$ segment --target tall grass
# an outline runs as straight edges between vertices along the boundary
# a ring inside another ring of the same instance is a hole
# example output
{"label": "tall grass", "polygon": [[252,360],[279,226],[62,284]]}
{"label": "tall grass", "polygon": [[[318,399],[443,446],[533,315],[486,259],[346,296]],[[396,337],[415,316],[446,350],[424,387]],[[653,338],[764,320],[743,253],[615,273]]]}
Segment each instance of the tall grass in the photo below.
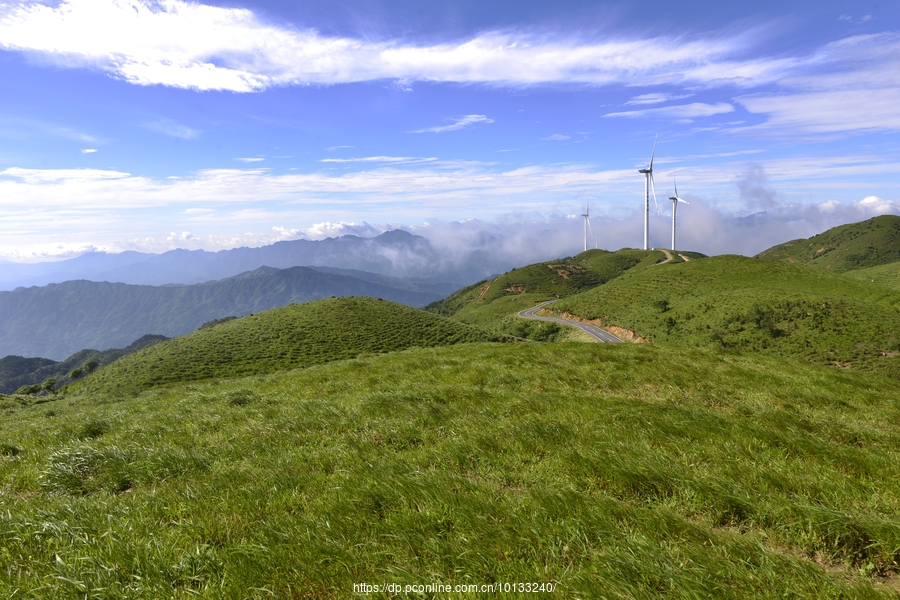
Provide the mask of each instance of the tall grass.
{"label": "tall grass", "polygon": [[661,598],[717,597],[870,598],[891,596],[900,564],[900,484],[895,476],[900,452],[900,384],[892,380],[787,360],[667,346],[560,344],[472,344],[371,356],[263,376],[155,389],[130,398],[88,392],[39,405],[5,405],[0,431],[1,447],[17,449],[0,454],[0,590],[10,597],[280,597],[341,598],[353,596],[353,583],[425,583],[556,582],[554,597]]}

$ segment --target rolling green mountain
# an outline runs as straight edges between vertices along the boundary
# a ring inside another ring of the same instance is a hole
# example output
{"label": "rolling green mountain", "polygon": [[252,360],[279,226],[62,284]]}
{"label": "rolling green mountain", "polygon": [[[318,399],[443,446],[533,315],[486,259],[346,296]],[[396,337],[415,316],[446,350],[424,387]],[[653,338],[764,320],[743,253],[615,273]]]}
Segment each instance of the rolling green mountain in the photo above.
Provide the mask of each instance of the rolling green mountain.
{"label": "rolling green mountain", "polygon": [[799,239],[775,246],[760,253],[757,257],[767,260],[806,264],[836,272],[842,272],[870,267],[900,261],[900,216],[884,215],[858,223],[839,226],[807,239]]}
{"label": "rolling green mountain", "polygon": [[71,385],[71,392],[105,390],[131,392],[156,386],[215,378],[226,378],[285,370],[354,357],[360,354],[391,352],[416,346],[423,347],[504,339],[421,310],[377,299],[345,297],[286,306],[200,329],[193,333],[157,344],[143,351],[127,356]]}
{"label": "rolling green mountain", "polygon": [[725,348],[803,357],[818,363],[880,371],[900,376],[900,294],[887,288],[808,266],[780,263],[735,256],[717,256],[700,261],[660,265],[639,271],[631,271],[604,285],[560,301],[552,308],[588,319],[598,319],[606,326],[620,326],[652,341],[698,346],[713,344]]}
{"label": "rolling green mountain", "polygon": [[[530,265],[514,270],[488,281],[483,281],[462,289],[442,300],[428,305],[425,309],[467,324],[478,326],[498,334],[505,334],[542,341],[557,339],[561,330],[555,324],[519,319],[514,314],[545,300],[570,296],[601,285],[631,270],[641,270],[662,262],[684,262],[679,254],[669,256],[665,252],[623,249],[616,252],[591,250],[572,257]],[[682,253],[689,258],[704,258],[700,253]]]}
{"label": "rolling green mountain", "polygon": [[512,270],[491,280],[485,280],[459,290],[448,297],[425,306],[425,310],[446,316],[454,316],[464,310],[473,310],[504,297],[527,295],[529,302],[534,298],[545,299],[570,295],[601,284],[644,261],[654,262],[664,260],[665,256],[660,252],[651,252],[624,250],[614,253],[601,250],[590,250],[576,256],[530,265]]}
{"label": "rolling green mountain", "polygon": [[99,366],[104,366],[126,355],[150,346],[168,338],[156,335],[145,335],[125,348],[102,351],[87,349],[81,350],[64,360],[59,362],[42,358],[25,358],[18,356],[6,356],[0,360],[0,394],[11,394],[22,386],[40,384],[50,378],[56,379],[58,386],[63,386],[70,382],[69,374],[76,369],[81,369],[92,360]]}
{"label": "rolling green mountain", "polygon": [[265,267],[233,277],[201,284],[157,287],[83,281],[73,281],[41,287],[21,288],[11,292],[0,292],[0,355],[40,356],[60,360],[83,348],[108,348],[121,347],[147,333],[173,337],[193,331],[204,322],[227,316],[241,316],[280,306],[334,296],[370,296],[412,305],[423,305],[439,297],[435,293],[397,288],[340,274],[327,273],[303,267],[296,267],[282,270]]}
{"label": "rolling green mountain", "polygon": [[[38,405],[20,406],[16,399],[0,399],[0,506],[3,516],[0,595],[30,597],[348,598],[356,585],[488,584],[501,581],[544,585],[545,593],[434,594],[438,597],[665,598],[790,598],[823,600],[895,598],[900,556],[899,404],[898,381],[789,359],[668,345],[536,344],[466,344],[370,356],[266,375],[153,389],[131,398],[94,390]],[[166,342],[103,369],[143,356],[149,364]],[[120,386],[130,385],[130,371],[117,370]]]}

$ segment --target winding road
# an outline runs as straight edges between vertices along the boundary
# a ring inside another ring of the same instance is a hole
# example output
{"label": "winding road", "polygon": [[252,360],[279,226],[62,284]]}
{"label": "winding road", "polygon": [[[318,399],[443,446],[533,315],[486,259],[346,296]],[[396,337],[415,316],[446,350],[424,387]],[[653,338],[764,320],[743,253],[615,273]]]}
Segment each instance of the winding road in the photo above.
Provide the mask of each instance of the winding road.
{"label": "winding road", "polygon": [[542,303],[532,308],[521,311],[516,315],[522,318],[552,322],[578,328],[603,343],[622,343],[622,341],[610,333],[594,325],[560,318],[537,316],[535,313],[544,307],[557,301],[551,300]]}

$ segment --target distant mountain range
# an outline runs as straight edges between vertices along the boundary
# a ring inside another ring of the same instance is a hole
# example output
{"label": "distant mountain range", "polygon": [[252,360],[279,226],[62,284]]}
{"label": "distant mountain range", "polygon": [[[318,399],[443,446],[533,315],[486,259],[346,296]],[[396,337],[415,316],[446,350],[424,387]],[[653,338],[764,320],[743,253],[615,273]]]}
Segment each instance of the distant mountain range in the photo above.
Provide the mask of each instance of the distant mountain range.
{"label": "distant mountain range", "polygon": [[303,267],[281,268],[261,267],[239,275],[201,284],[153,286],[79,280],[0,292],[0,356],[9,355],[35,356],[60,360],[84,348],[105,349],[123,347],[145,334],[155,334],[173,337],[189,333],[205,322],[228,316],[242,316],[281,306],[334,296],[370,296],[413,306],[422,306],[439,299],[453,290],[445,285],[400,280],[376,274],[355,272],[356,278],[338,269],[320,270]]}
{"label": "distant mountain range", "polygon": [[225,278],[266,266],[280,269],[297,266],[327,267],[371,273],[398,278],[417,279],[424,283],[450,283],[454,289],[517,266],[498,259],[488,252],[476,250],[452,260],[436,250],[426,238],[395,229],[370,239],[351,235],[318,241],[298,240],[281,242],[258,248],[244,247],[216,252],[177,249],[161,254],[152,254],[129,251],[115,254],[92,252],[69,260],[28,264],[16,263],[0,263],[0,290],[10,290],[23,286],[43,285],[81,279],[145,285],[192,284]]}

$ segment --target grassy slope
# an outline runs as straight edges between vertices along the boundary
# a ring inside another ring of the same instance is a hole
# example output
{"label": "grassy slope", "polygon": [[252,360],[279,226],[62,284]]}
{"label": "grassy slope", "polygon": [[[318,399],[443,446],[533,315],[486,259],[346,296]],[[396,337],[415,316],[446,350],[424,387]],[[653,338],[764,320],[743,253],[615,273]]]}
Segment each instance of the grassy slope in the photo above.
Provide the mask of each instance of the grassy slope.
{"label": "grassy slope", "polygon": [[664,598],[876,598],[894,591],[900,551],[900,481],[895,475],[900,453],[900,383],[873,375],[829,369],[788,360],[663,346],[562,344],[473,345],[400,352],[232,381],[153,390],[125,399],[86,394],[26,409],[7,407],[0,428],[1,590],[13,597],[261,597],[342,598],[352,595],[353,583],[421,583],[557,582],[555,597]]}
{"label": "grassy slope", "polygon": [[839,272],[869,267],[900,261],[900,216],[884,215],[858,223],[839,226],[811,238],[794,240],[771,248],[759,254],[758,258],[795,263],[802,263]]}
{"label": "grassy slope", "polygon": [[846,272],[844,275],[851,278],[877,284],[891,289],[900,292],[900,262],[892,263],[861,269]]}
{"label": "grassy slope", "polygon": [[354,357],[362,353],[381,353],[417,346],[423,347],[497,339],[484,332],[417,309],[376,299],[348,297],[322,300],[275,309],[233,320],[158,344],[142,352],[125,357],[70,386],[72,391],[118,390],[127,392],[180,382],[272,372]]}
{"label": "grassy slope", "polygon": [[[490,281],[484,281],[460,290],[441,301],[428,305],[425,310],[448,316],[463,323],[479,327],[495,334],[504,334],[541,341],[555,341],[571,334],[568,329],[551,323],[528,321],[515,317],[516,313],[549,299],[564,297],[593,288],[617,277],[631,269],[640,270],[665,259],[665,254],[655,251],[623,250],[613,253],[600,250],[590,250],[574,257],[534,264],[511,271]],[[681,262],[677,255],[674,260]]]}
{"label": "grassy slope", "polygon": [[805,357],[816,362],[871,369],[900,375],[900,359],[895,355],[900,349],[900,294],[885,288],[805,266],[776,263],[734,256],[722,256],[682,264],[660,265],[641,271],[632,271],[601,287],[560,301],[554,308],[591,319],[600,318],[605,324],[622,326],[656,342],[665,341],[691,345],[715,344],[730,348]]}

